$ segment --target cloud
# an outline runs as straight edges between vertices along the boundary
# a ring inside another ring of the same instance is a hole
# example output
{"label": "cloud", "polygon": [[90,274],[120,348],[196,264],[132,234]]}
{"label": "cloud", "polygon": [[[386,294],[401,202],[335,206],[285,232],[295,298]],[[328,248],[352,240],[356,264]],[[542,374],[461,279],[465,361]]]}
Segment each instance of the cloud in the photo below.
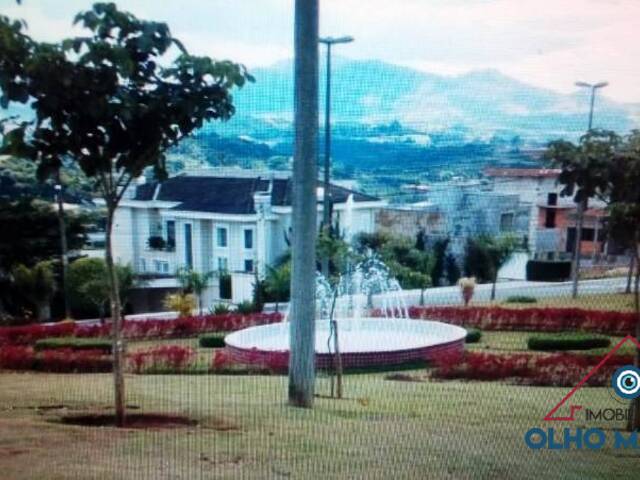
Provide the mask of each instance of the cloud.
{"label": "cloud", "polygon": [[[595,81],[606,78],[611,84],[603,93],[618,101],[640,102],[640,67],[636,61],[640,56],[640,36],[636,25],[640,14],[640,0],[321,0],[321,34],[352,34],[356,42],[337,48],[338,55],[356,58],[372,58],[433,72],[451,75],[478,69],[493,68],[525,82],[563,92],[571,91],[575,80]],[[150,0],[119,0],[117,5],[140,16],[168,22],[174,32],[193,52],[241,61],[251,67],[267,65],[291,56],[293,37],[293,0],[182,0],[178,2],[161,2]],[[27,18],[31,34],[47,41],[74,34],[69,26],[75,12],[90,7],[92,0],[50,0],[28,1],[17,7],[14,0],[0,0],[4,15]]]}

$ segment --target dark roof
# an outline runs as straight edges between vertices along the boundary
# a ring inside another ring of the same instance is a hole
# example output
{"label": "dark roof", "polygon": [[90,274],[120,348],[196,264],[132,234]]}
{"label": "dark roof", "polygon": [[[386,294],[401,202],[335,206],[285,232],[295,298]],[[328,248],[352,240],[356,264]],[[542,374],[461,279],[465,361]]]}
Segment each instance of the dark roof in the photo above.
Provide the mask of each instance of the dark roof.
{"label": "dark roof", "polygon": [[[178,210],[234,214],[248,214],[255,213],[253,197],[255,193],[268,191],[270,180],[266,178],[256,177],[249,178],[237,177],[193,176],[176,176],[161,183],[155,199],[161,201],[176,202],[180,204],[173,208]],[[275,206],[291,206],[291,179],[276,178],[272,180],[271,203]],[[380,199],[331,184],[331,195],[335,203],[344,203],[351,193],[355,202],[376,201]],[[134,199],[144,201],[153,200],[158,183],[152,182],[137,186]]]}

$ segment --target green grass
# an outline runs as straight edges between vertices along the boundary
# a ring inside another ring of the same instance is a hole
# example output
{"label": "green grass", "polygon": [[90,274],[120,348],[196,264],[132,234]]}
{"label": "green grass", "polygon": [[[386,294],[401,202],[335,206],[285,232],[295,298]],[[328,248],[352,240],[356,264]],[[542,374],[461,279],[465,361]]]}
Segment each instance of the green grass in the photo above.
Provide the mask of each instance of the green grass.
{"label": "green grass", "polygon": [[[605,294],[581,294],[575,299],[568,296],[538,298],[536,303],[512,303],[507,301],[495,304],[508,308],[542,308],[546,307],[563,308],[579,308],[601,310],[624,311],[630,312],[634,311],[633,295],[621,293],[609,293]],[[480,301],[477,305],[483,305]]]}
{"label": "green grass", "polygon": [[[162,412],[186,414],[200,421],[204,427],[166,431],[120,431],[110,428],[74,427],[53,422],[62,412],[103,411],[111,405],[111,375],[0,374],[0,449],[4,479],[131,478],[374,478],[448,478],[452,479],[517,478],[529,479],[548,478],[579,479],[636,478],[639,459],[637,451],[529,451],[522,440],[525,431],[534,426],[543,426],[542,417],[566,393],[567,389],[507,386],[499,383],[423,382],[386,381],[381,373],[345,377],[345,400],[317,398],[313,410],[291,408],[286,405],[287,378],[283,377],[164,376],[127,376],[128,403],[137,407],[136,412]],[[610,406],[611,398],[605,388],[582,389],[576,402],[596,408]],[[321,375],[317,383],[318,394],[328,394],[328,380]],[[64,410],[36,410],[51,405],[64,406]],[[222,424],[232,428],[219,430],[210,426]]]}

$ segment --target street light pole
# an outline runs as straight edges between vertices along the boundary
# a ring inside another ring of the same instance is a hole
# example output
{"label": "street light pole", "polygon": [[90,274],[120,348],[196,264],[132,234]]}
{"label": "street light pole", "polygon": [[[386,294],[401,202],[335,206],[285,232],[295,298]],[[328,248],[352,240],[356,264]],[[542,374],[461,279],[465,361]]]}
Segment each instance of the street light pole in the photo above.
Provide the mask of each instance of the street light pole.
{"label": "street light pole", "polygon": [[71,313],[69,299],[68,270],[68,251],[66,233],[66,225],[64,213],[64,203],[61,179],[59,169],[56,173],[56,184],[54,185],[55,195],[55,200],[57,204],[61,253],[63,295],[65,319],[71,319]]}
{"label": "street light pole", "polygon": [[588,121],[588,132],[592,129],[593,118],[595,97],[596,90],[606,87],[609,84],[606,81],[592,84],[585,82],[579,81],[575,83],[575,85],[582,88],[586,88],[590,89],[590,105]]}
{"label": "street light pole", "polygon": [[[325,142],[323,186],[323,214],[322,227],[326,235],[330,235],[331,229],[331,205],[330,182],[331,152],[331,56],[332,46],[335,44],[349,43],[354,41],[353,37],[349,36],[337,37],[339,38],[327,37],[319,38],[319,43],[326,44],[326,80],[325,103]],[[329,274],[329,258],[322,258],[322,272],[327,278]]]}

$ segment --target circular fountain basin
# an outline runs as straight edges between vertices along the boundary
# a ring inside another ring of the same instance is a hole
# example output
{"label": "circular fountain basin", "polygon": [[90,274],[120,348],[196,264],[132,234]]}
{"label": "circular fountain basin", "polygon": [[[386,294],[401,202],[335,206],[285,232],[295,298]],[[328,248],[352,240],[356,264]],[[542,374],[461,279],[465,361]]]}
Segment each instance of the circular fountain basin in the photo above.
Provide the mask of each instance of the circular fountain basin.
{"label": "circular fountain basin", "polygon": [[[346,368],[391,366],[423,360],[431,360],[443,355],[462,354],[467,331],[460,327],[435,321],[416,320],[406,319],[364,318],[359,320],[347,319],[338,319],[338,333],[342,364]],[[225,337],[226,348],[229,355],[236,362],[255,365],[264,365],[275,368],[285,368],[288,364],[290,323],[278,323],[247,328],[230,334]],[[317,368],[325,368],[333,365],[333,340],[330,351],[328,346],[329,326],[327,320],[316,322],[315,348]]]}

